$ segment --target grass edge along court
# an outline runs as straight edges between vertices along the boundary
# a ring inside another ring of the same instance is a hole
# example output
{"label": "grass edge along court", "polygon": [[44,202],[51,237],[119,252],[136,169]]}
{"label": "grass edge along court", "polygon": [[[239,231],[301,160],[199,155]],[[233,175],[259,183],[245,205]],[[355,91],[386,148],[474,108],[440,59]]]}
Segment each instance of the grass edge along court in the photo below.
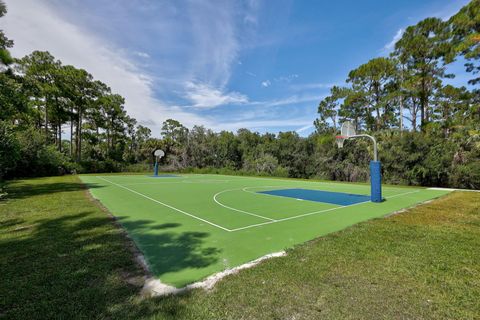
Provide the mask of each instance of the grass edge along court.
{"label": "grass edge along court", "polygon": [[392,213],[447,194],[451,190],[441,190],[418,187],[384,186],[385,201],[381,203],[366,201],[345,205],[305,200],[300,198],[271,195],[272,191],[285,190],[297,192],[303,190],[327,192],[349,195],[369,195],[369,185],[360,184],[217,175],[197,175],[189,174],[154,178],[144,175],[81,175],[81,179],[89,187],[91,194],[109,210],[126,230],[144,256],[152,274],[164,283],[178,288],[201,280],[211,275],[246,263],[268,254],[284,250],[326,234],[341,230],[359,222],[388,215]]}

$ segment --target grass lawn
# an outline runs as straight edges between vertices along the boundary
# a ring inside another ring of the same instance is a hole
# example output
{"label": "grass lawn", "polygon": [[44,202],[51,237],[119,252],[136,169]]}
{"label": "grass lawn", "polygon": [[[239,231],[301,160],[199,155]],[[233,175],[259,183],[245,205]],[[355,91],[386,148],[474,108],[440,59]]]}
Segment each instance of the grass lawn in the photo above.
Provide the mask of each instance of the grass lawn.
{"label": "grass lawn", "polygon": [[195,290],[180,296],[145,299],[139,298],[142,270],[135,264],[129,242],[123,233],[90,197],[77,176],[66,176],[15,181],[8,184],[9,199],[0,203],[0,318],[11,319],[53,318],[184,319],[389,319],[480,319],[480,193],[456,192],[398,215],[363,222],[290,249],[287,256],[269,260],[256,267],[228,277],[216,285],[212,291]]}

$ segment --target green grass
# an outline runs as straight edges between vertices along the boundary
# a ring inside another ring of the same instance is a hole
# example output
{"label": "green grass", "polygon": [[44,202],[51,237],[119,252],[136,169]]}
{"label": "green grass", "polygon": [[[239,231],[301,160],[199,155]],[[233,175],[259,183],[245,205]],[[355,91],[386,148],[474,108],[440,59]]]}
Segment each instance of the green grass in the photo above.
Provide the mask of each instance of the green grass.
{"label": "green grass", "polygon": [[178,287],[200,280],[211,274],[246,263],[267,254],[280,251],[298,244],[372,218],[380,217],[423,201],[444,195],[449,191],[388,186],[384,187],[385,203],[363,203],[346,207],[320,202],[302,201],[292,198],[260,194],[256,191],[278,189],[299,188],[368,195],[370,191],[368,185],[309,181],[214,175],[184,175],[172,178],[154,178],[136,175],[95,176],[89,175],[80,177],[90,188],[91,193],[116,216],[119,222],[123,225],[145,256],[152,272],[163,282]]}
{"label": "green grass", "polygon": [[127,239],[95,202],[91,200],[77,177],[68,176],[16,181],[9,184],[9,201],[0,202],[0,318],[11,319],[56,318],[113,319],[340,319],[479,319],[480,313],[480,193],[455,192],[432,202],[384,219],[373,219],[289,249],[287,256],[269,260],[255,267],[226,278],[211,291],[195,290],[184,295],[142,300],[138,296],[140,289],[134,280],[143,273],[135,263]]}

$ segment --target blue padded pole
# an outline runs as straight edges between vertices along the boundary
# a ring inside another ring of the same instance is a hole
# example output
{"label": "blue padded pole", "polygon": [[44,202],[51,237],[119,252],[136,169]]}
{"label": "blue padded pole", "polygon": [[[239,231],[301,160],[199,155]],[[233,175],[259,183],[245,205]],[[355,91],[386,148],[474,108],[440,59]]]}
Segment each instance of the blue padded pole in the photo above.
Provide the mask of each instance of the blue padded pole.
{"label": "blue padded pole", "polygon": [[383,201],[382,197],[381,180],[381,163],[378,161],[371,161],[370,164],[370,168],[371,190],[371,201],[374,202],[381,202]]}
{"label": "blue padded pole", "polygon": [[154,172],[154,176],[158,176],[158,160],[155,161]]}

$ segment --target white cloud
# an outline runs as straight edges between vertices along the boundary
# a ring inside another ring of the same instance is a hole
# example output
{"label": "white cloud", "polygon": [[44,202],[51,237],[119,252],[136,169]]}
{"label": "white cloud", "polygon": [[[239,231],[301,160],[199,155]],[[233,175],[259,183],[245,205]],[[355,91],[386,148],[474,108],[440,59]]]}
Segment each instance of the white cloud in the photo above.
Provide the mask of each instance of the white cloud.
{"label": "white cloud", "polygon": [[148,53],[137,51],[135,51],[134,54],[139,57],[148,59],[149,57],[150,59],[150,55]]}
{"label": "white cloud", "polygon": [[229,81],[232,69],[232,64],[238,61],[238,52],[240,48],[237,39],[235,25],[235,11],[233,7],[226,2],[219,6],[217,2],[199,1],[194,1],[189,3],[189,14],[191,26],[190,31],[191,31],[193,40],[192,47],[188,49],[191,54],[189,63],[190,82],[193,79],[199,79],[216,87],[224,88]]}
{"label": "white cloud", "polygon": [[404,30],[405,29],[402,28],[398,29],[392,40],[383,47],[383,51],[385,52],[389,52],[393,50],[395,46],[396,42],[400,40],[404,32]]}
{"label": "white cloud", "polygon": [[300,128],[296,130],[297,134],[298,132],[299,134],[309,130],[310,128],[311,130],[314,126],[310,124],[311,125],[307,125]]}
{"label": "white cloud", "polygon": [[127,112],[142,123],[149,123],[154,133],[166,118],[174,118],[189,126],[196,124],[208,125],[212,123],[206,118],[174,108],[169,107],[154,97],[153,78],[141,70],[123,54],[121,48],[117,48],[106,40],[82,30],[77,26],[63,19],[48,5],[42,2],[34,0],[7,0],[8,14],[0,20],[2,27],[10,38],[14,39],[15,45],[11,51],[16,56],[24,56],[35,50],[45,50],[50,52],[65,64],[71,64],[77,67],[86,69],[97,79],[102,81],[111,87],[113,91],[125,97]]}
{"label": "white cloud", "polygon": [[296,90],[300,90],[319,89],[329,89],[333,87],[334,86],[339,86],[343,84],[339,82],[337,83],[308,83],[300,84],[290,85],[290,89]]}
{"label": "white cloud", "polygon": [[282,82],[289,83],[295,79],[299,77],[299,75],[297,74],[289,74],[291,75],[282,76],[274,78],[274,81],[277,82]]}
{"label": "white cloud", "polygon": [[[289,75],[276,77],[271,81],[267,79],[267,80],[261,82],[261,86],[265,87],[266,88],[272,85],[272,81],[278,83],[289,83],[293,81],[295,79],[299,77],[298,74],[291,74]],[[246,73],[252,76],[255,75],[248,72]]]}
{"label": "white cloud", "polygon": [[264,80],[266,81],[262,81],[261,84],[264,88],[265,86],[265,88],[270,86],[271,85],[271,81],[269,80]]}
{"label": "white cloud", "polygon": [[318,102],[324,98],[326,96],[322,95],[303,95],[301,96],[295,95],[281,99],[272,100],[266,101],[257,101],[249,103],[249,105],[255,105],[263,107],[273,107],[285,105],[293,105],[301,103],[316,101]]}
{"label": "white cloud", "polygon": [[312,120],[303,118],[296,118],[294,119],[278,119],[243,121],[224,123],[226,124],[214,125],[212,128],[215,130],[226,130],[235,131],[241,128],[248,128],[252,130],[257,130],[271,128],[294,128],[300,126],[305,126],[311,124]]}
{"label": "white cloud", "polygon": [[244,23],[246,24],[257,25],[258,23],[258,11],[260,6],[260,2],[256,0],[250,0],[246,2],[247,9],[245,13],[244,19]]}
{"label": "white cloud", "polygon": [[254,77],[258,76],[254,73],[249,71],[246,71],[245,73],[250,76]]}
{"label": "white cloud", "polygon": [[225,93],[220,89],[201,83],[188,82],[186,85],[187,91],[187,95],[188,99],[192,102],[194,107],[201,108],[214,108],[218,106],[229,104],[243,104],[248,102],[247,96],[237,92],[229,92]]}

